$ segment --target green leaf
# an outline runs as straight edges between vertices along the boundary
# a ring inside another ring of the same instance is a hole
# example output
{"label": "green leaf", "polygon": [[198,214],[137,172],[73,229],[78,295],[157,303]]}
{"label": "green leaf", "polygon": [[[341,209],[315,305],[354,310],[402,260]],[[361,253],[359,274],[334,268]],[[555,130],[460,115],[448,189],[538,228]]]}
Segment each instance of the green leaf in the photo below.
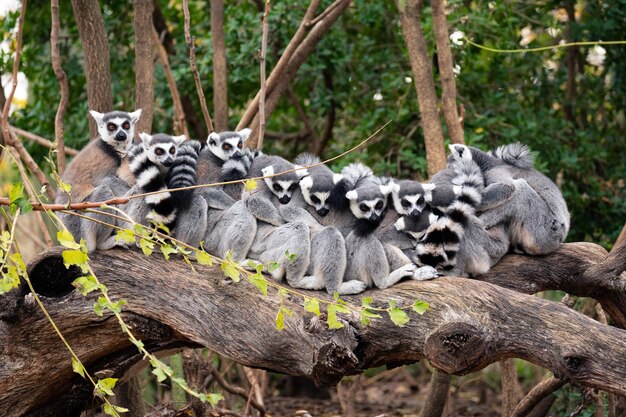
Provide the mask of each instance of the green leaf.
{"label": "green leaf", "polygon": [[421,315],[423,314],[430,309],[429,303],[428,303],[424,301],[416,300],[412,307],[412,309],[416,312]]}
{"label": "green leaf", "polygon": [[108,303],[107,307],[112,311],[119,314],[121,312],[122,308],[123,305],[127,304],[125,300],[124,301],[123,299],[113,303]]}
{"label": "green leaf", "polygon": [[305,297],[304,300],[304,307],[305,311],[310,312],[314,314],[319,317],[321,315],[319,303],[317,299],[313,298]]}
{"label": "green leaf", "polygon": [[91,292],[100,288],[100,286],[96,279],[91,274],[86,276],[82,276],[76,279],[71,284],[78,289],[81,293],[84,296]]}
{"label": "green leaf", "polygon": [[149,256],[152,254],[154,247],[154,243],[151,241],[145,238],[141,238],[139,242],[139,245],[144,255]]}
{"label": "green leaf", "polygon": [[409,322],[409,318],[407,314],[404,310],[394,307],[389,310],[388,313],[393,323],[402,328],[405,324]]}
{"label": "green leaf", "polygon": [[217,405],[219,401],[224,399],[224,397],[220,394],[207,394],[201,393],[198,397],[201,401],[206,403],[207,401],[213,408]]}
{"label": "green leaf", "polygon": [[365,308],[360,311],[360,322],[364,325],[368,325],[371,323],[371,319],[376,318],[381,318],[382,316],[373,312],[372,311]]}
{"label": "green leaf", "polygon": [[130,340],[141,352],[144,348],[144,344],[141,340],[137,340],[131,339]]}
{"label": "green leaf", "polygon": [[11,215],[15,215],[19,207],[21,214],[26,214],[32,211],[32,207],[29,201],[24,195],[24,188],[23,183],[17,181],[12,187],[9,194],[10,198],[10,211]]}
{"label": "green leaf", "polygon": [[267,293],[268,284],[266,278],[261,274],[257,272],[257,273],[254,274],[249,276],[249,280],[254,286],[258,288],[261,293],[265,296],[267,296],[268,292]]}
{"label": "green leaf", "polygon": [[85,376],[84,370],[85,372],[85,370],[82,364],[73,357],[71,358],[72,364],[72,368],[74,372],[79,374],[80,376],[84,378]]}
{"label": "green leaf", "polygon": [[253,179],[249,179],[244,182],[244,190],[247,191],[252,191],[256,189],[257,187],[257,181]]}
{"label": "green leaf", "polygon": [[213,262],[212,258],[206,251],[202,250],[196,250],[196,260],[198,264],[212,266]]}
{"label": "green leaf", "polygon": [[[64,183],[63,181],[59,179],[58,184],[60,189],[66,193],[70,193],[72,188],[71,184]],[[43,191],[42,192],[43,194]]]}
{"label": "green leaf", "polygon": [[61,230],[57,232],[57,239],[61,245],[70,249],[80,249],[81,245],[75,241],[75,240],[71,233],[67,230]]}
{"label": "green leaf", "polygon": [[135,241],[135,235],[132,229],[124,229],[122,230],[118,230],[116,234],[116,241],[121,241],[124,243],[134,243]]}
{"label": "green leaf", "polygon": [[370,308],[372,307],[371,304],[373,301],[372,297],[364,297],[360,300],[362,301],[362,306],[366,308]]}
{"label": "green leaf", "polygon": [[278,331],[282,330],[284,327],[284,318],[285,314],[282,308],[282,304],[280,309],[279,307],[279,309],[275,320],[275,324]]}
{"label": "green leaf", "polygon": [[86,253],[80,250],[71,250],[70,249],[62,251],[62,256],[64,263],[65,267],[69,269],[70,265],[76,265],[81,268],[82,272],[87,273],[89,269],[87,265],[88,257]]}
{"label": "green leaf", "polygon": [[284,254],[286,259],[291,262],[293,263],[294,262],[297,260],[297,254],[295,253],[290,253],[287,249]]}
{"label": "green leaf", "polygon": [[97,384],[97,388],[108,395],[112,396],[114,395],[113,391],[112,391],[116,384],[118,380],[118,378],[104,378],[106,379],[98,380]]}
{"label": "green leaf", "polygon": [[165,259],[168,260],[169,260],[169,255],[173,253],[176,253],[176,249],[169,244],[165,244],[165,245],[160,246],[160,249],[163,254]]}
{"label": "green leaf", "polygon": [[329,329],[339,329],[344,327],[344,324],[337,320],[337,311],[336,307],[338,307],[334,304],[330,304],[327,308],[327,322]]}
{"label": "green leaf", "polygon": [[278,269],[281,265],[280,263],[276,262],[270,262],[268,265],[268,272],[271,273]]}
{"label": "green leaf", "polygon": [[233,262],[231,261],[226,260],[221,263],[221,268],[225,275],[231,278],[234,282],[238,283],[240,280],[240,273]]}
{"label": "green leaf", "polygon": [[13,265],[4,266],[5,268],[2,273],[2,278],[0,281],[0,294],[6,293],[12,289],[18,287],[20,283],[20,280],[17,268]]}
{"label": "green leaf", "polygon": [[172,378],[172,381],[181,387],[186,388],[188,388],[187,381],[186,383],[185,379],[179,377],[176,377]]}
{"label": "green leaf", "polygon": [[158,367],[156,367],[152,370],[152,374],[153,374],[157,377],[157,381],[159,382],[163,382],[167,377],[167,376],[164,371],[159,365]]}

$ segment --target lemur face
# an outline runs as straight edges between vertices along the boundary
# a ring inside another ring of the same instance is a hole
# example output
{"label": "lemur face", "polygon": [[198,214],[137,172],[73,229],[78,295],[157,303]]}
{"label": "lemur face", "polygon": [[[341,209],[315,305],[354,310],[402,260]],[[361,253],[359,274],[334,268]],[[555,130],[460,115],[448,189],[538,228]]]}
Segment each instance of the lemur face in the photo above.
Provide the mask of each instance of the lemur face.
{"label": "lemur face", "polygon": [[218,158],[223,161],[225,161],[231,158],[237,158],[241,156],[241,149],[243,148],[243,144],[248,138],[252,130],[246,128],[236,132],[225,132],[219,133],[212,132],[208,137],[208,146],[211,152]]}
{"label": "lemur face", "polygon": [[167,170],[173,163],[176,157],[178,148],[186,139],[184,135],[174,137],[164,134],[160,134],[150,135],[142,132],[140,135],[144,149],[149,160],[158,166],[162,170]]}
{"label": "lemur face", "polygon": [[267,177],[277,173],[297,168],[297,166],[278,166],[270,165],[262,169],[262,174],[268,178],[263,178],[268,187],[277,198],[281,204],[287,204],[291,200],[293,193],[298,186],[301,177],[306,174],[306,170],[302,169],[294,172],[290,172],[280,175],[272,177]]}
{"label": "lemur face", "polygon": [[321,216],[326,216],[330,210],[330,206],[328,200],[330,196],[334,183],[330,183],[330,188],[321,186],[315,182],[312,176],[306,176],[300,182],[300,186],[304,200],[311,206],[315,208],[316,212]]}
{"label": "lemur face", "polygon": [[458,162],[462,160],[471,160],[473,159],[471,150],[468,146],[459,144],[449,144],[450,154],[448,158],[448,162],[451,163]]}
{"label": "lemur face", "polygon": [[391,187],[387,185],[367,185],[345,193],[350,203],[350,210],[357,219],[361,219],[373,222],[378,222],[381,218],[386,208],[386,204],[388,195],[391,191]]}
{"label": "lemur face", "polygon": [[391,183],[392,191],[391,193],[393,198],[394,208],[400,215],[411,216],[419,216],[426,206],[425,195],[424,189],[420,183],[416,181],[405,180],[397,183]]}
{"label": "lemur face", "polygon": [[135,126],[141,115],[141,109],[131,113],[115,111],[103,114],[90,109],[90,113],[96,122],[100,138],[119,153],[125,155],[132,144],[135,130]]}

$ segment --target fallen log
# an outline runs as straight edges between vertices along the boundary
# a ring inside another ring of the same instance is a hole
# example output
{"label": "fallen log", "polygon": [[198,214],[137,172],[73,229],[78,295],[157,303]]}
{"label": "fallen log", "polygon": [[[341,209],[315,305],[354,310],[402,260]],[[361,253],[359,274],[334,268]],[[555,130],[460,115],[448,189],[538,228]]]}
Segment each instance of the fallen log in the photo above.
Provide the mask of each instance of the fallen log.
{"label": "fallen log", "polygon": [[[126,299],[123,317],[150,351],[155,352],[188,346],[205,346],[244,365],[309,378],[318,384],[335,384],[345,375],[357,374],[373,366],[407,364],[426,358],[439,369],[457,375],[469,373],[506,358],[518,357],[549,369],[560,379],[626,395],[626,331],[599,323],[560,304],[524,294],[481,281],[451,277],[425,282],[405,282],[383,291],[373,290],[362,295],[373,297],[373,306],[385,306],[392,298],[400,307],[410,305],[417,299],[427,301],[431,308],[422,317],[411,311],[409,324],[397,327],[386,317],[374,320],[367,326],[361,325],[357,314],[342,314],[338,317],[346,326],[337,330],[329,330],[322,318],[303,311],[301,298],[289,296],[282,301],[295,315],[286,318],[283,331],[276,330],[274,321],[281,302],[276,290],[270,289],[267,297],[243,280],[238,285],[225,278],[219,267],[195,266],[195,273],[181,260],[166,261],[157,255],[146,257],[134,251],[113,250],[90,255],[92,268],[113,299]],[[92,388],[72,370],[70,355],[29,294],[13,321],[0,321],[0,408],[16,416],[78,415],[92,400]],[[103,372],[108,376],[119,377],[142,358],[111,314],[94,315],[93,304],[97,295],[82,296],[70,284],[82,272],[64,268],[58,247],[43,253],[28,266],[31,281],[53,319],[90,373]],[[492,280],[515,282],[523,277],[540,280],[544,275],[569,274],[566,270],[558,272],[550,257],[540,258],[512,257],[515,268],[495,270]],[[581,255],[577,261],[582,264],[589,251],[583,244],[566,245],[551,257]],[[308,292],[312,296],[332,302],[332,297],[322,292]],[[351,304],[360,305],[360,297],[344,297]],[[599,263],[607,254],[596,257]]]}

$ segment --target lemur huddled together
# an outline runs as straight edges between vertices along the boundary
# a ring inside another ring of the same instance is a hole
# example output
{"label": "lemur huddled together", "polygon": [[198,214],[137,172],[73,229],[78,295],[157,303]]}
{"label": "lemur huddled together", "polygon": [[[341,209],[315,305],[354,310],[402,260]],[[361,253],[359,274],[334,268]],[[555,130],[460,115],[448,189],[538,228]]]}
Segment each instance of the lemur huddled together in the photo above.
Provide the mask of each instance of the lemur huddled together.
{"label": "lemur huddled together", "polygon": [[[110,208],[81,217],[63,214],[61,219],[76,239],[84,238],[88,251],[111,249],[118,245],[115,230],[105,223],[128,229],[133,222],[161,227],[173,238],[222,258],[230,251],[233,260],[244,265],[277,263],[278,267],[271,272],[272,277],[297,288],[357,295],[369,287],[386,288],[404,279],[427,280],[441,275],[468,276],[484,274],[509,251],[534,255],[546,254],[556,250],[565,239],[569,228],[569,214],[561,192],[553,182],[535,169],[529,148],[519,143],[502,146],[489,152],[462,145],[451,145],[447,166],[427,183],[377,176],[362,163],[352,163],[336,174],[312,155],[302,154],[292,163],[282,158],[243,147],[251,131],[247,129],[234,132],[210,133],[205,144],[180,136],[140,133],[140,142],[133,143],[135,125],[141,113],[135,112],[90,113],[97,123],[99,136],[75,157],[61,180],[72,186],[70,193],[59,192],[57,202],[63,204],[87,201],[104,201],[116,197],[143,194],[120,207],[126,216],[111,216]],[[230,184],[169,191],[199,184],[213,184],[223,182]],[[256,187],[245,187],[242,180],[260,177]]]}

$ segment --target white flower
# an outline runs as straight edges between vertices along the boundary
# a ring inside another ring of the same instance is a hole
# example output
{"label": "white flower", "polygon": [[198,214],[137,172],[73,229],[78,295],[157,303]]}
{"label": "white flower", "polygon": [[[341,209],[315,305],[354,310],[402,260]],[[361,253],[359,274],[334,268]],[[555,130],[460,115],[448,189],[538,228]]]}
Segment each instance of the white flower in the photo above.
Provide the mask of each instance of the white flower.
{"label": "white flower", "polygon": [[376,101],[382,101],[383,99],[383,97],[379,90],[377,90],[373,97],[373,100]]}
{"label": "white flower", "polygon": [[598,67],[602,66],[606,57],[606,50],[599,45],[595,45],[589,52],[586,58],[587,62],[592,65]]}
{"label": "white flower", "polygon": [[494,9],[496,7],[496,3],[494,2],[489,2],[488,5],[489,9]]}
{"label": "white flower", "polygon": [[410,84],[412,82],[412,78],[407,76],[404,79],[404,80],[406,84]]}
{"label": "white flower", "polygon": [[560,34],[561,30],[557,28],[553,27],[549,27],[546,29],[546,33],[553,38],[556,38]]}
{"label": "white flower", "polygon": [[463,45],[462,39],[463,39],[465,35],[464,34],[463,32],[457,30],[450,35],[450,39],[454,45]]}
{"label": "white flower", "polygon": [[456,64],[455,64],[453,68],[453,73],[458,76],[460,74],[461,70],[461,69],[460,65]]}
{"label": "white flower", "polygon": [[532,30],[531,26],[527,26],[522,29],[520,34],[521,34],[522,39],[520,41],[520,45],[522,46],[526,46],[532,42],[537,36],[537,34]]}

